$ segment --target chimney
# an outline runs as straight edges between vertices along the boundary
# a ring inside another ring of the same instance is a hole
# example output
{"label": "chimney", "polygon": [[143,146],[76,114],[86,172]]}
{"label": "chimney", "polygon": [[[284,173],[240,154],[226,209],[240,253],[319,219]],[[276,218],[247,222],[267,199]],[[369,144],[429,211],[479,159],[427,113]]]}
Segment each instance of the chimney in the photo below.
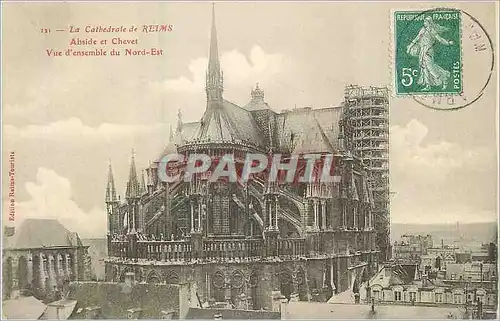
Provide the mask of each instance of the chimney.
{"label": "chimney", "polygon": [[441,247],[444,248],[444,241],[445,240],[441,239]]}

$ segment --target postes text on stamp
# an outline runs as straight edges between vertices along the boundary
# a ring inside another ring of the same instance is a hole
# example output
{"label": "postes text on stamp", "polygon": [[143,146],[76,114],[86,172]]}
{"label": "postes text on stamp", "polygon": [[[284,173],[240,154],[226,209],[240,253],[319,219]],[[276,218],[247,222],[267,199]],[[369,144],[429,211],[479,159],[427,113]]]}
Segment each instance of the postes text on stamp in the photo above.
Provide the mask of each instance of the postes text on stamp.
{"label": "postes text on stamp", "polygon": [[421,11],[394,11],[394,60],[395,75],[394,84],[397,95],[459,94],[463,93],[462,68],[461,33],[461,11],[448,9]]}

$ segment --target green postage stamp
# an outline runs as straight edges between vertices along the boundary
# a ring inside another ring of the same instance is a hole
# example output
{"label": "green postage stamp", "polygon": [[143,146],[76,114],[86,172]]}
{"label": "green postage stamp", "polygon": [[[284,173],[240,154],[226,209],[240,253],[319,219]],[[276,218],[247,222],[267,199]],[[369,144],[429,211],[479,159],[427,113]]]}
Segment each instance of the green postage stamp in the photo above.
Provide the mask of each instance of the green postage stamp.
{"label": "green postage stamp", "polygon": [[461,26],[461,11],[449,9],[435,9],[427,11],[396,11],[393,18],[394,44],[394,69],[394,83],[397,95],[455,94],[461,94],[463,90],[462,73]]}

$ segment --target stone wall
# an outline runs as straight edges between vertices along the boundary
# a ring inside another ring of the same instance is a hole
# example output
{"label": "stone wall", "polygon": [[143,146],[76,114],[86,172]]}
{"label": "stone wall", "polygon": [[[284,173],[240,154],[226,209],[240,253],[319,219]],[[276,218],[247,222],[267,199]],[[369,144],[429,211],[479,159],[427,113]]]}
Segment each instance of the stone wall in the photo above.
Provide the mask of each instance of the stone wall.
{"label": "stone wall", "polygon": [[101,318],[127,319],[129,312],[126,310],[133,309],[142,309],[141,314],[141,318],[154,319],[160,318],[162,311],[179,311],[179,285],[161,284],[117,283],[105,282],[71,282],[68,299],[77,301],[78,302],[75,310],[96,307],[100,307],[102,312]]}

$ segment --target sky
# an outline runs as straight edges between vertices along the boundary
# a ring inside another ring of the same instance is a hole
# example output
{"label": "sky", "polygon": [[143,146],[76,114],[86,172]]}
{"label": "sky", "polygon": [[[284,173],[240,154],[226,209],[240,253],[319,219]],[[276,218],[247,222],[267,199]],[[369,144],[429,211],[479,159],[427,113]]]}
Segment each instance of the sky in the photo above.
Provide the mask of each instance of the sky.
{"label": "sky", "polygon": [[[124,195],[132,147],[135,151],[137,166],[142,169],[158,156],[168,141],[169,124],[175,127],[178,108],[182,110],[184,122],[198,121],[206,107],[204,87],[211,21],[211,3],[3,3],[2,38],[3,187],[9,185],[8,168],[10,151],[15,153],[15,225],[27,217],[58,218],[67,228],[78,232],[84,237],[104,236],[106,232],[105,197],[108,162],[112,162],[118,193]],[[249,102],[250,92],[257,82],[265,92],[265,99],[275,111],[307,106],[317,108],[341,105],[344,87],[349,84],[391,86],[391,9],[429,9],[432,5],[412,3],[248,3],[216,3],[216,19],[220,59],[224,75],[224,98],[241,106]],[[480,100],[454,113],[429,109],[408,98],[390,97],[390,146],[391,218],[393,222],[432,224],[437,223],[495,221],[497,216],[497,188],[496,99],[496,71]],[[170,33],[120,34],[121,39],[138,39],[139,43],[130,48],[163,48],[164,55],[151,57],[47,57],[46,49],[66,50],[72,38],[111,39],[112,35],[59,32],[53,30],[60,28],[95,26],[139,26],[146,24],[173,24]],[[478,19],[493,39],[497,39],[494,4],[488,3],[458,3],[451,6],[462,8]],[[8,189],[2,188],[4,220],[8,217]],[[50,28],[52,33],[41,33],[41,28]]]}

